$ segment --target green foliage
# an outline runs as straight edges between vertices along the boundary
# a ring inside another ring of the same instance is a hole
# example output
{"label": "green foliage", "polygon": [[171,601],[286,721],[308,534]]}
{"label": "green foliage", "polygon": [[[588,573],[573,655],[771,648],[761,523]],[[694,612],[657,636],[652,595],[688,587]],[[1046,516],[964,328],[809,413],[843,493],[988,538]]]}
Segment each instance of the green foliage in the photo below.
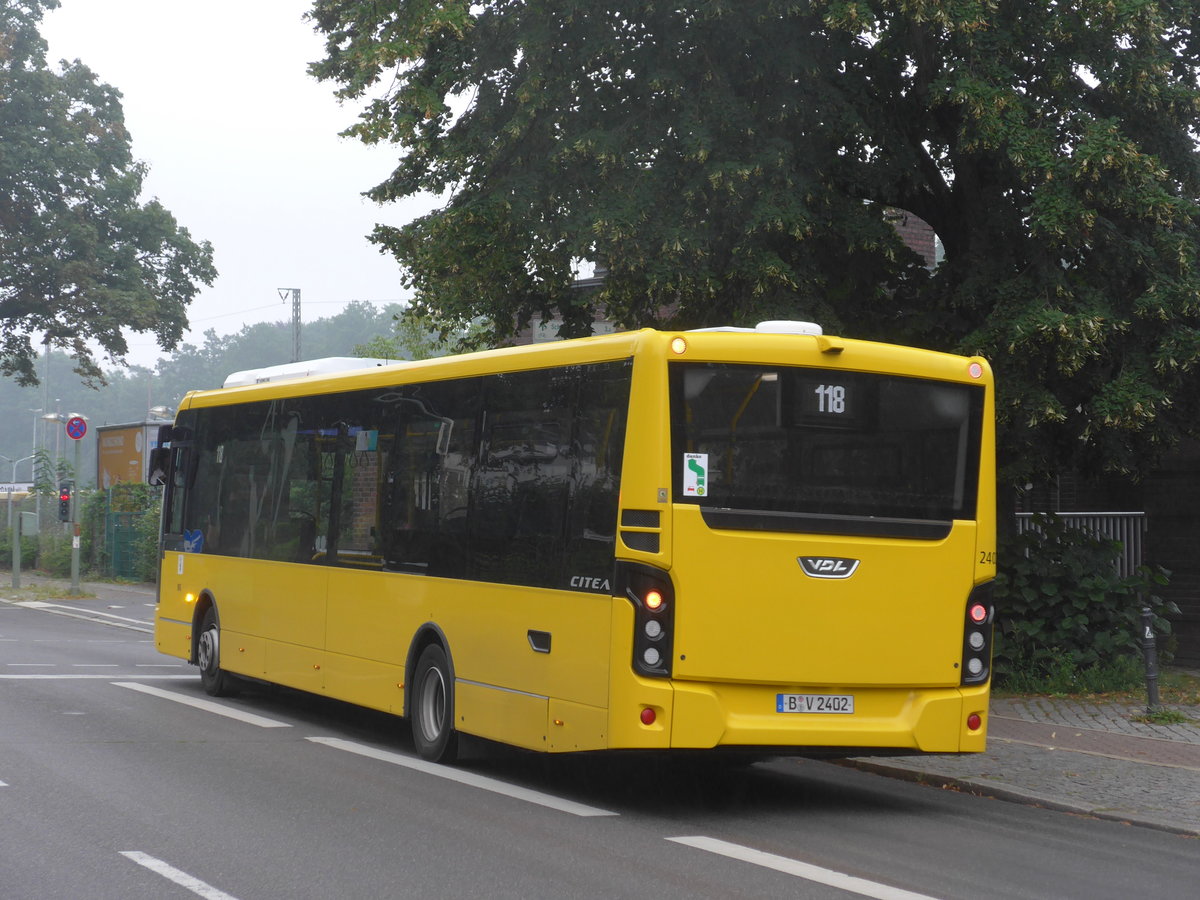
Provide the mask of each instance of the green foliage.
{"label": "green foliage", "polygon": [[1010,666],[1004,674],[997,677],[1004,690],[1022,694],[1029,693],[1060,695],[1095,694],[1132,691],[1144,684],[1144,671],[1136,658],[1131,655],[1119,656],[1081,668],[1066,654],[1044,661],[1042,665]]}
{"label": "green foliage", "polygon": [[[500,0],[418,3],[401,0],[316,0],[310,18],[327,39],[325,58],[311,67],[344,98],[370,101],[349,133],[368,143],[396,142],[398,167],[369,194],[383,203],[428,190],[447,198],[440,209],[401,227],[378,226],[372,239],[398,259],[416,293],[414,312],[450,332],[483,315],[496,342],[537,316],[561,316],[564,337],[588,333],[594,306],[627,326],[745,324],[764,318],[813,318],[831,331],[987,355],[997,371],[1000,456],[1006,481],[1026,482],[1062,467],[1137,473],[1200,420],[1200,206],[1200,163],[1193,136],[1200,132],[1200,8],[1193,2],[1082,0],[943,3],[930,0],[721,0],[700,4]],[[931,274],[903,247],[885,217],[888,210],[908,210],[931,224],[944,243],[946,261]],[[580,259],[605,262],[610,273],[596,295],[572,290],[572,266]]]}
{"label": "green foliage", "polygon": [[0,369],[23,384],[36,384],[34,341],[70,352],[76,372],[90,382],[104,380],[92,350],[97,343],[108,357],[120,361],[128,349],[123,330],[154,334],[162,348],[174,347],[186,327],[186,308],[203,284],[211,284],[216,276],[209,243],[197,244],[158,201],[140,202],[146,167],[133,158],[118,91],[100,81],[82,62],[64,63],[60,72],[46,65],[47,46],[37,30],[45,11],[58,8],[58,0],[18,0],[0,4],[0,133],[5,137],[0,169]]}
{"label": "green foliage", "polygon": [[1154,611],[1156,633],[1169,636],[1172,627],[1165,616],[1180,612],[1174,603],[1155,595],[1154,591],[1167,583],[1167,571],[1143,566],[1133,577],[1121,577],[1114,567],[1122,546],[1067,525],[1057,516],[1038,516],[1032,528],[1001,545],[996,583],[997,633],[994,668],[1000,680],[1014,690],[1028,690],[1035,684],[1055,690],[1112,690],[1130,686],[1123,683],[1137,672],[1141,609],[1146,605]]}
{"label": "green foliage", "polygon": [[[38,540],[36,536],[23,535],[21,539],[21,565],[23,570],[37,567]],[[0,569],[11,572],[12,554],[12,530],[4,526],[0,531]]]}
{"label": "green foliage", "polygon": [[1145,724],[1164,725],[1191,724],[1194,720],[1180,711],[1160,707],[1132,717],[1133,720]]}
{"label": "green foliage", "polygon": [[428,359],[446,355],[463,348],[488,346],[487,329],[479,322],[473,322],[465,329],[452,333],[439,333],[437,326],[427,315],[420,315],[408,308],[392,316],[395,330],[389,335],[376,335],[371,341],[355,346],[354,351],[356,356],[372,358],[417,360]]}
{"label": "green foliage", "polygon": [[145,582],[157,582],[159,572],[159,529],[161,513],[161,495],[152,499],[137,522],[138,537],[134,552],[135,569],[138,578]]}
{"label": "green foliage", "polygon": [[63,531],[55,520],[54,527],[42,530],[38,538],[37,569],[56,577],[71,577],[72,538]]}

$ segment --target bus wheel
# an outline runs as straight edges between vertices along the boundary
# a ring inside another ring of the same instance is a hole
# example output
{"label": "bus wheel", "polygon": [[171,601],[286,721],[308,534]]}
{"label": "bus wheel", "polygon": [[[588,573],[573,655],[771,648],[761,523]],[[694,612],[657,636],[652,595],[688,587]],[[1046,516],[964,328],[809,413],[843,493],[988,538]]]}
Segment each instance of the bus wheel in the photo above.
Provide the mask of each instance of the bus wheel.
{"label": "bus wheel", "polygon": [[453,687],[449,666],[445,652],[439,645],[432,644],[423,650],[416,665],[412,697],[411,724],[415,748],[422,758],[434,762],[454,762],[457,750],[457,734],[453,727]]}
{"label": "bus wheel", "polygon": [[205,613],[202,622],[197,647],[197,663],[199,667],[202,686],[206,693],[212,696],[228,696],[236,694],[235,677],[219,667],[220,659],[219,645],[220,641],[219,630],[214,609],[210,607]]}

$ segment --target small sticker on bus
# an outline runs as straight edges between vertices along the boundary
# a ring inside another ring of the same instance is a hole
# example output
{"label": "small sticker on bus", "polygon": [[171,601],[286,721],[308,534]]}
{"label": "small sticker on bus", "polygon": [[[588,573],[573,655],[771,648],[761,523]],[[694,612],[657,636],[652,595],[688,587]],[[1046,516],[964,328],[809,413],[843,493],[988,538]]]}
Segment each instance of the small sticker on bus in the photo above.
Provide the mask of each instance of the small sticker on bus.
{"label": "small sticker on bus", "polygon": [[[189,529],[184,531],[183,540],[183,548],[184,552],[195,553],[203,552],[204,540],[204,535],[201,529]],[[180,563],[182,567],[182,556]]]}
{"label": "small sticker on bus", "polygon": [[707,495],[708,465],[708,454],[698,453],[685,453],[683,463],[683,495],[688,496],[702,497]]}

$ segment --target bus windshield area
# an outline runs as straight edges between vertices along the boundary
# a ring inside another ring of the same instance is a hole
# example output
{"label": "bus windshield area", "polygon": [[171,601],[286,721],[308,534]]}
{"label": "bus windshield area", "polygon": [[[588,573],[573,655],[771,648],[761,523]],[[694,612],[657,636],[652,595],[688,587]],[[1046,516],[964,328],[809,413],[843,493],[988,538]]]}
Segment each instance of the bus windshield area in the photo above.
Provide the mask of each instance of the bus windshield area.
{"label": "bus windshield area", "polygon": [[[876,374],[801,367],[725,364],[671,363],[672,434],[674,495],[677,502],[693,503],[721,518],[720,527],[905,535],[905,523],[917,526],[910,536],[931,537],[946,533],[952,520],[975,518],[984,389],[973,385]],[[899,529],[880,528],[879,520],[892,520]],[[942,523],[932,531],[918,524]]]}

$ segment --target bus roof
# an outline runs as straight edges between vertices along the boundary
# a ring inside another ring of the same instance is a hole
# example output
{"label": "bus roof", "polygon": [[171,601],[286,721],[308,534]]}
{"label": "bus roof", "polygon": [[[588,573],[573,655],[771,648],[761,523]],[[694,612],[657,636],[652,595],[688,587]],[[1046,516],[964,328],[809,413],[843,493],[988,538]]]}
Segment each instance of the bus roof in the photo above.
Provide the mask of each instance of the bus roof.
{"label": "bus roof", "polygon": [[[792,354],[795,341],[803,341],[832,367],[887,371],[926,377],[960,379],[966,370],[967,357],[924,349],[823,335],[819,325],[805,322],[775,321],[761,323],[755,328],[730,327],[664,331],[649,328],[574,339],[505,347],[423,360],[405,361],[344,357],[320,359],[233,373],[221,389],[188,392],[179,409],[291,396],[300,393],[322,394],[355,388],[372,388],[401,382],[450,379],[502,372],[607,362],[638,355],[641,349],[657,344],[669,356],[750,361],[770,346],[769,356],[779,359],[782,353]],[[981,366],[978,377],[989,368],[980,357],[969,357]],[[685,349],[675,349],[681,338]]]}
{"label": "bus roof", "polygon": [[287,379],[345,372],[383,366],[400,365],[408,361],[373,358],[347,357],[328,357],[236,372],[229,375],[221,386],[225,388],[264,383]]}

